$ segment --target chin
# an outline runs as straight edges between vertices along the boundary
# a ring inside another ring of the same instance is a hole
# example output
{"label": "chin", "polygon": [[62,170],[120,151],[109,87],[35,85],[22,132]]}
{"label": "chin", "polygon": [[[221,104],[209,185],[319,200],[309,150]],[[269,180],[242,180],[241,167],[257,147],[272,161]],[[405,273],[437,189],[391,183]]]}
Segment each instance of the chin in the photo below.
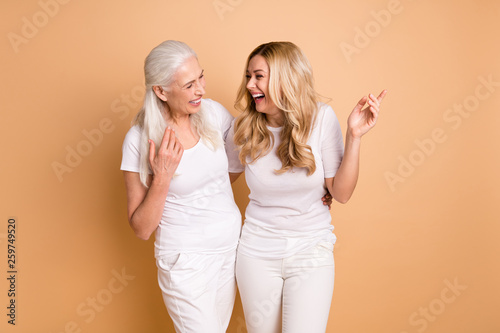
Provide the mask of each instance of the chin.
{"label": "chin", "polygon": [[190,114],[194,114],[199,112],[202,109],[198,106],[196,107],[191,107],[189,111]]}

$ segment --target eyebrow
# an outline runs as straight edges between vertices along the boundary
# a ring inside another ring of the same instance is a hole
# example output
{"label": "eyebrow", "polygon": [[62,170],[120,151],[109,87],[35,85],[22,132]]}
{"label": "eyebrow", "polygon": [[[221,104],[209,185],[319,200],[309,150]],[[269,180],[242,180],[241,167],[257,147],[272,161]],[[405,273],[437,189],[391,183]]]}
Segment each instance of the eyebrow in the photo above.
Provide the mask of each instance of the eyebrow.
{"label": "eyebrow", "polygon": [[[194,82],[195,81],[197,80],[195,79],[193,80],[192,80],[184,84],[182,87],[185,87],[190,84]],[[198,78],[202,76],[204,72],[203,68],[201,72],[201,73],[198,77]]]}

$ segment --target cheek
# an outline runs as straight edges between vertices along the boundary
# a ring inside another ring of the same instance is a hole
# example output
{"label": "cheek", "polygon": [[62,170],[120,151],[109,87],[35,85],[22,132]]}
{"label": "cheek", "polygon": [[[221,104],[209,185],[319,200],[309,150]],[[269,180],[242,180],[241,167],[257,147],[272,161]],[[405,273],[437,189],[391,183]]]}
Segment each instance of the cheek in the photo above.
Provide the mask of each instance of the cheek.
{"label": "cheek", "polygon": [[259,89],[264,93],[265,93],[266,97],[268,94],[268,86],[267,82],[261,82],[263,81],[259,82]]}
{"label": "cheek", "polygon": [[181,97],[180,95],[179,101],[182,101],[182,103],[189,102],[192,98],[193,95],[191,91],[187,90],[189,91],[185,91],[182,95]]}

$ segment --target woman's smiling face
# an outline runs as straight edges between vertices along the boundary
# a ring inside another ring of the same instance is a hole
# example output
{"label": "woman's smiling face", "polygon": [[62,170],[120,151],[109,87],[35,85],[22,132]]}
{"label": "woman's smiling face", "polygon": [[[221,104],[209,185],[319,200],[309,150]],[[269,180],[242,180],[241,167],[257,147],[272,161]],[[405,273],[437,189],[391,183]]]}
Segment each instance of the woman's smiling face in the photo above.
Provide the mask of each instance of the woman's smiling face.
{"label": "woman's smiling face", "polygon": [[203,72],[196,57],[191,57],[182,64],[175,74],[173,83],[163,92],[172,117],[176,118],[183,115],[188,115],[196,113],[200,110],[202,96],[205,94],[205,80]]}
{"label": "woman's smiling face", "polygon": [[283,111],[280,110],[273,102],[269,94],[269,88],[270,70],[266,60],[260,55],[256,55],[250,59],[246,73],[247,83],[246,88],[252,96],[255,103],[256,109],[259,112],[266,114],[266,117],[273,126],[273,119],[281,119]]}

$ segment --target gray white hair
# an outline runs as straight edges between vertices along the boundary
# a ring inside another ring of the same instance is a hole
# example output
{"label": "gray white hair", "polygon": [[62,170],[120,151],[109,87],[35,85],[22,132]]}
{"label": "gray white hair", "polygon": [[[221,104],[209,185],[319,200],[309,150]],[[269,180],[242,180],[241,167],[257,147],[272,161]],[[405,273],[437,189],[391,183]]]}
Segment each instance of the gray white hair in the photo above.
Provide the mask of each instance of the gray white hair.
{"label": "gray white hair", "polygon": [[[179,68],[184,62],[192,57],[198,58],[196,54],[187,44],[179,41],[167,40],[162,43],[153,49],[146,58],[144,66],[145,80],[145,94],[143,106],[133,121],[133,125],[138,125],[141,129],[141,137],[139,150],[141,158],[140,163],[140,178],[142,183],[147,187],[147,179],[150,173],[149,160],[149,139],[154,141],[157,152],[162,140],[165,130],[168,126],[165,115],[166,110],[163,101],[158,98],[153,89],[154,86],[161,86],[168,90],[170,85],[173,83],[175,74]],[[210,110],[205,110],[204,103],[202,102],[200,111],[190,116],[191,123],[201,137],[201,139],[215,150],[224,144],[221,134],[212,127],[208,121],[205,121],[205,114]]]}

